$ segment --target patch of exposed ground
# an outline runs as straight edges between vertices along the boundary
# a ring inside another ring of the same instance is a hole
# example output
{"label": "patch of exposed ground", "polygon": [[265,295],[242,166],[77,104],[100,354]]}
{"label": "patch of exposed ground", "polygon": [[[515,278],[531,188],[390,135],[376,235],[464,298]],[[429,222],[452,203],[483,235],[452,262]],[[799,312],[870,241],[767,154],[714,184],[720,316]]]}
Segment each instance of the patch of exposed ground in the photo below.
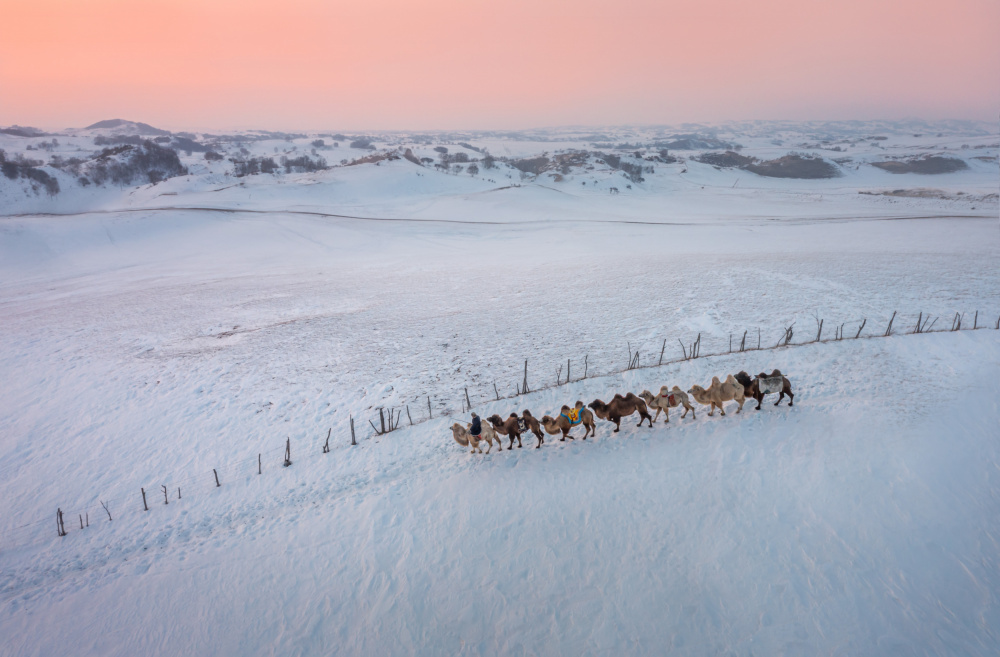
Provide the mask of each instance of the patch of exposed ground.
{"label": "patch of exposed ground", "polygon": [[968,165],[961,159],[941,156],[926,156],[907,160],[895,160],[871,163],[873,166],[895,174],[914,173],[928,175],[950,173],[966,169]]}

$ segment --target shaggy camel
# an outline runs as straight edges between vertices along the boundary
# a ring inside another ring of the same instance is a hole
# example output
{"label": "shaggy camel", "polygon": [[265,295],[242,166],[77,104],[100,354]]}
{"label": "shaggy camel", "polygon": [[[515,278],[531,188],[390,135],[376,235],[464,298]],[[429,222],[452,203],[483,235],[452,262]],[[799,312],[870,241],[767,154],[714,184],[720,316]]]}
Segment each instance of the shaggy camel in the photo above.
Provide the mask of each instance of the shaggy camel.
{"label": "shaggy camel", "polygon": [[608,405],[598,398],[588,405],[599,418],[615,423],[616,427],[615,432],[619,432],[621,419],[638,411],[640,420],[637,426],[641,426],[643,421],[648,420],[652,428],[652,419],[647,410],[645,402],[640,398],[630,392],[623,397],[617,393]]}
{"label": "shaggy camel", "polygon": [[789,398],[789,406],[793,405],[794,394],[792,392],[790,382],[779,370],[775,369],[769,376],[761,372],[751,382],[748,373],[741,371],[735,378],[744,385],[746,396],[751,397],[756,400],[758,404],[755,410],[761,410],[761,404],[765,394],[780,393],[777,401],[774,405],[778,405],[786,394]]}
{"label": "shaggy camel", "polygon": [[656,421],[661,411],[665,413],[665,422],[669,424],[669,409],[683,405],[685,409],[681,417],[683,419],[690,410],[693,415],[693,419],[697,419],[691,404],[688,395],[681,390],[676,386],[669,390],[666,386],[662,386],[659,395],[655,396],[648,390],[644,391],[638,396],[644,400],[650,410],[656,408],[656,414],[653,421]]}
{"label": "shaggy camel", "polygon": [[508,450],[512,450],[515,437],[518,442],[518,448],[522,448],[521,433],[518,424],[518,417],[514,412],[505,420],[501,420],[500,416],[495,414],[486,419],[492,424],[495,431],[499,434],[510,437],[510,445]]}
{"label": "shaggy camel", "polygon": [[721,382],[717,376],[712,378],[712,382],[708,389],[695,385],[688,391],[698,403],[710,406],[709,416],[713,416],[715,408],[720,409],[722,417],[726,414],[723,406],[724,402],[734,400],[738,403],[737,413],[740,413],[745,402],[744,387],[730,374],[725,382]]}
{"label": "shaggy camel", "polygon": [[494,440],[498,444],[501,450],[503,449],[499,439],[492,427],[486,424],[481,424],[481,434],[478,436],[473,436],[469,432],[471,425],[455,423],[452,427],[454,441],[463,446],[472,446],[471,453],[475,453],[478,448],[479,453],[483,453],[481,449],[481,442],[486,441],[489,446],[486,455],[491,451]]}
{"label": "shaggy camel", "polygon": [[519,428],[523,434],[529,430],[535,435],[538,440],[538,444],[536,445],[536,449],[541,447],[544,442],[544,432],[541,427],[538,419],[535,418],[527,408],[523,412],[519,422]]}
{"label": "shaggy camel", "polygon": [[[574,439],[569,433],[571,429],[579,424],[583,424],[585,428],[584,440],[590,435],[595,435],[595,424],[592,412],[585,408],[582,401],[578,401],[573,409],[566,405],[562,406],[559,416],[554,419],[547,415],[543,416],[541,423],[547,433],[554,435],[562,434],[561,442],[567,438]],[[572,422],[573,411],[576,411],[577,422]]]}

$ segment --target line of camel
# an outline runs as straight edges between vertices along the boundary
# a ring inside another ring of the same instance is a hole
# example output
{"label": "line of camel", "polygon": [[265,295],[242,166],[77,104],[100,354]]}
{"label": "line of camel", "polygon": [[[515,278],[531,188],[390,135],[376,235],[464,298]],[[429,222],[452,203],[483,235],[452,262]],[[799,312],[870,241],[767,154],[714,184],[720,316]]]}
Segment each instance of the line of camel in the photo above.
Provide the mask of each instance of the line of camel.
{"label": "line of camel", "polygon": [[[645,389],[639,396],[632,393],[616,394],[608,404],[598,398],[585,407],[582,401],[577,401],[574,407],[563,405],[556,419],[547,415],[538,420],[526,408],[519,417],[515,412],[505,419],[496,414],[486,418],[488,423],[481,423],[481,433],[477,436],[471,434],[469,422],[452,424],[453,439],[460,445],[472,448],[471,452],[483,453],[481,443],[487,442],[487,455],[495,441],[502,452],[502,435],[510,439],[508,450],[512,450],[516,439],[518,448],[522,448],[521,435],[530,432],[537,437],[536,449],[543,445],[545,434],[562,435],[559,441],[575,438],[569,434],[573,427],[582,424],[585,428],[583,440],[595,435],[596,426],[594,417],[614,423],[614,432],[619,432],[622,418],[638,413],[640,417],[638,427],[648,420],[650,428],[661,412],[665,414],[665,423],[669,423],[669,409],[683,406],[682,420],[689,411],[696,420],[695,410],[691,402],[692,396],[698,404],[710,407],[708,415],[713,417],[716,407],[725,417],[724,402],[736,401],[739,414],[747,398],[757,401],[756,410],[760,410],[765,394],[779,393],[776,407],[787,394],[791,407],[794,399],[790,381],[776,368],[769,376],[762,372],[752,379],[744,370],[721,381],[716,375],[707,389],[695,384],[686,393],[676,386],[662,386],[657,396]],[[650,415],[650,409],[656,409],[655,417]]]}

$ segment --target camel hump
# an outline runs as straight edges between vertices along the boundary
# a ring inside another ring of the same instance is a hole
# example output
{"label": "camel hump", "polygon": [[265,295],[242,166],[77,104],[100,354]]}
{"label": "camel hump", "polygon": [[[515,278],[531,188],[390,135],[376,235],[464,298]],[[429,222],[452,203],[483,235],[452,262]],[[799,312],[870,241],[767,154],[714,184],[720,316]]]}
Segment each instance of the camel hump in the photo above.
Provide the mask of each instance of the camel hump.
{"label": "camel hump", "polygon": [[721,382],[718,376],[713,376],[712,380],[712,384],[715,385],[719,385]]}
{"label": "camel hump", "polygon": [[578,400],[575,404],[575,408],[583,408],[585,403],[580,400]]}
{"label": "camel hump", "polygon": [[771,375],[772,377],[783,376],[779,369],[774,369]]}

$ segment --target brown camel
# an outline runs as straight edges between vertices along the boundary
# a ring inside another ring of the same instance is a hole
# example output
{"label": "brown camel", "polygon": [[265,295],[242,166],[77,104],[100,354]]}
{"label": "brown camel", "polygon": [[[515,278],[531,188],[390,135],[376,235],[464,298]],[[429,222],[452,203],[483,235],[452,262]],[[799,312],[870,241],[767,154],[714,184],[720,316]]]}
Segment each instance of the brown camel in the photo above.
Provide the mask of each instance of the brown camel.
{"label": "brown camel", "polygon": [[486,419],[493,425],[493,427],[498,434],[504,435],[510,437],[510,444],[508,451],[513,449],[513,442],[516,437],[519,449],[522,447],[521,434],[518,424],[518,416],[513,412],[506,420],[502,420],[498,414],[495,414]]}
{"label": "brown camel", "polygon": [[623,397],[617,393],[608,405],[599,399],[593,401],[589,406],[599,418],[615,423],[616,427],[615,432],[619,432],[621,419],[638,411],[640,420],[637,426],[641,426],[643,421],[648,420],[652,428],[652,418],[649,414],[645,403],[642,399],[630,392]]}
{"label": "brown camel", "polygon": [[[541,420],[541,424],[547,433],[554,435],[562,434],[560,441],[565,441],[567,437],[574,439],[569,433],[572,428],[579,424],[583,424],[585,428],[584,440],[590,435],[595,435],[595,424],[592,412],[585,408],[582,401],[578,401],[573,409],[566,405],[562,406],[559,416],[554,419],[546,414]],[[577,420],[573,423],[574,410]]]}
{"label": "brown camel", "polygon": [[540,448],[543,443],[544,445],[544,432],[541,427],[538,419],[534,417],[528,409],[525,409],[522,414],[520,425],[524,425],[520,432],[525,433],[529,430],[535,435],[538,441],[536,448]]}

